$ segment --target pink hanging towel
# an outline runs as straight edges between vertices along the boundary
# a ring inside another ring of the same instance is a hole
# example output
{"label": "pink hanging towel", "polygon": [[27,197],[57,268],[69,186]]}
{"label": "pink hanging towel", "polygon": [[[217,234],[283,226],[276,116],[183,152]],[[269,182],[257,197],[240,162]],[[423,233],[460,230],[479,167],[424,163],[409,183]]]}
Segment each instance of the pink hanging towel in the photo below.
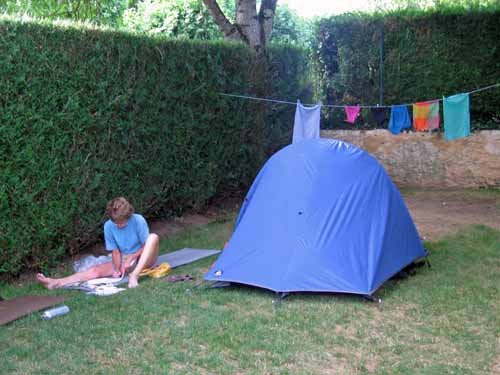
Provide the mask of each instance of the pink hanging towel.
{"label": "pink hanging towel", "polygon": [[344,107],[346,115],[346,119],[345,121],[352,124],[355,123],[356,120],[360,113],[360,106],[358,105],[354,106],[346,106]]}

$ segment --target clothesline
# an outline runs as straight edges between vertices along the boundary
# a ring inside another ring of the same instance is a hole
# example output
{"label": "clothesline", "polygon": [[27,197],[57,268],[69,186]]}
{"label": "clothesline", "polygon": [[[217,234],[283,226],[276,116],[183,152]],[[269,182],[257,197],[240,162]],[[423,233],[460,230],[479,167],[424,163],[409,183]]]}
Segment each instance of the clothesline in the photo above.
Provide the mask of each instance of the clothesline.
{"label": "clothesline", "polygon": [[[283,104],[297,105],[297,102],[293,102],[289,101],[261,98],[251,96],[239,95],[233,94],[219,93],[219,95],[244,99],[254,100],[261,101]],[[495,84],[484,87],[465,93],[463,94],[472,94],[500,86],[500,82]],[[360,108],[391,108],[393,105],[359,105]],[[351,105],[339,105],[323,104],[319,103],[323,106],[321,107],[336,108],[343,108]],[[417,103],[406,103],[398,105],[405,106],[412,106]],[[443,101],[442,97],[441,99],[427,100],[430,101]],[[317,104],[304,104],[308,106],[313,106]]]}

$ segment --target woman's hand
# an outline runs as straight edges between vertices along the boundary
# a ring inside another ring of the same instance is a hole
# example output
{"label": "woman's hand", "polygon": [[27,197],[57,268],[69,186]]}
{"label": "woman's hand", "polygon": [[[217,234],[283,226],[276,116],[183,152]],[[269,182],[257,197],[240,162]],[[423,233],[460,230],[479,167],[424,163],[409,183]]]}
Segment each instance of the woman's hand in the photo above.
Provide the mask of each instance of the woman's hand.
{"label": "woman's hand", "polygon": [[138,251],[128,258],[126,264],[126,269],[132,268],[138,263],[139,259],[142,254],[143,250],[143,247],[141,247]]}
{"label": "woman's hand", "polygon": [[112,274],[112,278],[117,278],[121,276],[121,272],[117,270],[114,270]]}
{"label": "woman's hand", "polygon": [[134,267],[137,263],[140,256],[140,254],[136,253],[135,253],[127,259],[124,263],[124,268],[123,272],[128,271],[129,269]]}

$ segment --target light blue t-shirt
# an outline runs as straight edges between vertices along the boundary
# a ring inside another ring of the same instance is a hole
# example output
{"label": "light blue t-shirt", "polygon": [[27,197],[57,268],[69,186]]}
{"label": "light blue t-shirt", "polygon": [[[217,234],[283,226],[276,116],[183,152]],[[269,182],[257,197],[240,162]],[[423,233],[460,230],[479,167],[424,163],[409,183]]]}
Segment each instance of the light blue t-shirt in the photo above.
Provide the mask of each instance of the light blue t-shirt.
{"label": "light blue t-shirt", "polygon": [[136,252],[144,245],[149,234],[149,229],[146,220],[140,214],[133,214],[129,219],[125,227],[120,228],[111,220],[106,221],[104,225],[104,234],[106,250],[111,251],[117,249],[123,254],[131,254]]}

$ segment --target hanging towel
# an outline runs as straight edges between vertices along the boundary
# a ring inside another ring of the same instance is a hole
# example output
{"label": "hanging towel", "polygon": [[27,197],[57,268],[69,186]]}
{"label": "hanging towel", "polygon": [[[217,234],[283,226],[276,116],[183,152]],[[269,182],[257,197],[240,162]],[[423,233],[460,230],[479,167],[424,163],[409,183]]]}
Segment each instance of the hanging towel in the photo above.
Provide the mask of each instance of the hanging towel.
{"label": "hanging towel", "polygon": [[440,122],[439,109],[439,102],[440,101],[436,100],[434,101],[430,101],[429,104],[428,125],[429,130],[439,129]]}
{"label": "hanging towel", "polygon": [[428,119],[430,110],[430,102],[419,102],[414,104],[413,105],[413,125],[416,131],[425,131],[429,129],[429,123]]}
{"label": "hanging towel", "polygon": [[470,121],[469,98],[469,93],[457,94],[443,99],[444,127],[444,131],[445,139],[449,141],[452,140],[470,135]]}
{"label": "hanging towel", "polygon": [[346,117],[345,121],[349,123],[350,123],[354,124],[356,120],[360,113],[360,106],[358,105],[354,106],[344,106]]}
{"label": "hanging towel", "polygon": [[391,113],[389,123],[389,128],[391,132],[396,135],[400,133],[402,129],[411,128],[411,122],[407,107],[406,105],[393,105],[391,109]]}
{"label": "hanging towel", "polygon": [[294,126],[293,132],[292,143],[296,143],[303,140],[307,139],[318,138],[320,137],[320,118],[321,104],[319,103],[312,107],[304,107],[298,99],[296,108]]}
{"label": "hanging towel", "polygon": [[371,110],[372,115],[377,123],[378,127],[386,127],[384,126],[387,121],[387,108],[383,107],[373,107]]}

